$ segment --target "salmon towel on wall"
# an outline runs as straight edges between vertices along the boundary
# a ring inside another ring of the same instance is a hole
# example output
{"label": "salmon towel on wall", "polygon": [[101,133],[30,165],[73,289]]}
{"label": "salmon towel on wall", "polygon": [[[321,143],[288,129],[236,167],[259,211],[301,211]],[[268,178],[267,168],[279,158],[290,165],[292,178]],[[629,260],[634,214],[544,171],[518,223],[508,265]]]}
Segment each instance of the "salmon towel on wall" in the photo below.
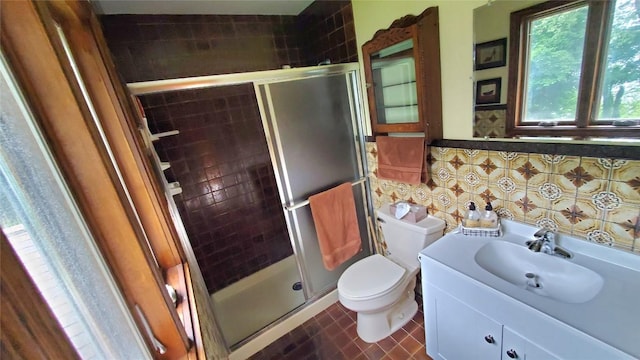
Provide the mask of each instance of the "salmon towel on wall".
{"label": "salmon towel on wall", "polygon": [[391,180],[405,183],[419,185],[421,181],[425,159],[424,154],[425,150],[424,137],[398,137],[378,136],[376,137],[378,164],[377,177],[381,179]]}

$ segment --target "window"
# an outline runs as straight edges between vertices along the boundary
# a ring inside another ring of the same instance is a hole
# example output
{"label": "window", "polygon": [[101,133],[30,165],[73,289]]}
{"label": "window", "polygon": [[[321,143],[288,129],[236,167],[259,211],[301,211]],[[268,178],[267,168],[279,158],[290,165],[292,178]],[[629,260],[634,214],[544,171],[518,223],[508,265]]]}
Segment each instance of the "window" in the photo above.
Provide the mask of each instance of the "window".
{"label": "window", "polygon": [[117,285],[100,255],[92,237],[51,154],[29,109],[12,77],[3,57],[0,53],[0,116],[0,227],[77,352],[82,359],[151,358],[121,295],[117,291]]}
{"label": "window", "polygon": [[633,0],[590,1],[549,1],[511,14],[511,37],[509,80],[508,122],[507,126],[510,135],[571,136],[575,138],[596,137],[640,137],[640,4]]}

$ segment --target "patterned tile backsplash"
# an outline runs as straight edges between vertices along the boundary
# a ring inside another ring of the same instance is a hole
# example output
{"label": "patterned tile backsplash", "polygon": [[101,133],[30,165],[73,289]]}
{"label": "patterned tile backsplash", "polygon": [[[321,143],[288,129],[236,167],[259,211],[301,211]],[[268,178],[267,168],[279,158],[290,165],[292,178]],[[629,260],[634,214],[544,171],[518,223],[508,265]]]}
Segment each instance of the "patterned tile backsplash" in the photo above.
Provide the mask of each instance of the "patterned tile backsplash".
{"label": "patterned tile backsplash", "polygon": [[460,222],[471,200],[483,206],[490,201],[500,217],[528,223],[624,250],[640,253],[640,160],[601,158],[548,154],[509,152],[441,147],[430,147],[427,165],[432,176],[427,184],[413,185],[377,179],[377,148],[375,143],[367,143],[366,147],[374,208],[378,208],[384,203],[406,200],[427,206],[429,213],[447,221],[447,231],[452,231]]}
{"label": "patterned tile backsplash", "polygon": [[506,131],[506,105],[499,105],[497,106],[476,106],[474,113],[474,137],[478,137],[501,138],[505,137]]}

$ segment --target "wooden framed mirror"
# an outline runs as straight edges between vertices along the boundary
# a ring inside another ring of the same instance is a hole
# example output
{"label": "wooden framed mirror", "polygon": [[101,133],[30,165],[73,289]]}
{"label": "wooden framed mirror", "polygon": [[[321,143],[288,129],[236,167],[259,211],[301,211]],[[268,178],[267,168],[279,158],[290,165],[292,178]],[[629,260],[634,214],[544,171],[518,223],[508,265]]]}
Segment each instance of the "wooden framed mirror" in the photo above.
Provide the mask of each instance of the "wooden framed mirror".
{"label": "wooden framed mirror", "polygon": [[442,138],[442,109],[439,40],[438,7],[430,7],[418,16],[408,15],[393,22],[389,28],[377,31],[372,39],[363,45],[362,50],[371,122],[372,135],[401,132],[406,133],[424,132],[428,144],[432,140]]}

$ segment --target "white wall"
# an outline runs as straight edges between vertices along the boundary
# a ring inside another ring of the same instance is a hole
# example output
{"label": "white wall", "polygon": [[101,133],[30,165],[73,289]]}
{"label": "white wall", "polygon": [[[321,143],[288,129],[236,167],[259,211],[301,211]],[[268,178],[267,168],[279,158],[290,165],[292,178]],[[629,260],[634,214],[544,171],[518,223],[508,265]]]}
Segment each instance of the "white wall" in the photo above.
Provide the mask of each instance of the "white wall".
{"label": "white wall", "polygon": [[[388,28],[394,20],[409,14],[418,15],[427,8],[433,6],[438,6],[439,12],[443,115],[443,138],[448,139],[472,139],[473,109],[473,9],[486,4],[486,0],[415,0],[411,1],[401,0],[352,0],[353,13],[359,57],[362,60],[361,46],[370,39],[377,30]],[[369,126],[368,115],[368,108],[365,100],[365,110],[367,114],[367,127]],[[365,82],[363,72],[361,71],[363,85]],[[363,92],[366,97],[366,92],[364,88]]]}

